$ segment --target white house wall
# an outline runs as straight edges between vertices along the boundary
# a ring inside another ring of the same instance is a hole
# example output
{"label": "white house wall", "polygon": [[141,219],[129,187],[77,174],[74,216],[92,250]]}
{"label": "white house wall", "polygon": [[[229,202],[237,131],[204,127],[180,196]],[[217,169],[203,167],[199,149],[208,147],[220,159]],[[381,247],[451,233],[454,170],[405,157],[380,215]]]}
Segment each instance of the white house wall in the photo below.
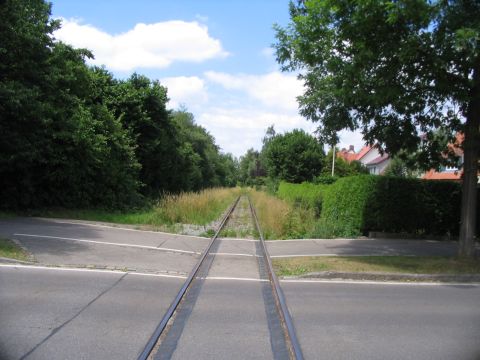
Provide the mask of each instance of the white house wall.
{"label": "white house wall", "polygon": [[373,148],[364,156],[360,159],[360,162],[365,165],[366,165],[372,161],[380,156],[381,156],[378,150],[379,149]]}

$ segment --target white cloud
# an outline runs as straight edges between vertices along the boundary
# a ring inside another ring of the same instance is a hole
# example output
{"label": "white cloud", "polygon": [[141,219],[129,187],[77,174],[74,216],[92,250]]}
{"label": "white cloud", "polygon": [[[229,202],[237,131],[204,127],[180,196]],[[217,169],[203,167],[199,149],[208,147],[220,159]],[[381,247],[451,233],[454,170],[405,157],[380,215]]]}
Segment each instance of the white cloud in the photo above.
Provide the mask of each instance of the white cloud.
{"label": "white cloud", "polygon": [[62,27],[54,33],[55,38],[77,47],[87,48],[93,51],[96,59],[90,62],[97,65],[104,65],[111,70],[128,71],[138,68],[166,68],[175,61],[196,62],[204,61],[209,59],[226,57],[228,53],[222,49],[220,41],[211,37],[208,33],[207,26],[195,22],[188,22],[176,20],[149,24],[138,23],[133,29],[121,34],[111,35],[91,25],[81,23],[74,19],[70,20],[62,19]]}
{"label": "white cloud", "polygon": [[260,53],[263,57],[270,59],[274,59],[275,54],[275,50],[271,47],[265,47],[267,48],[263,48]]}
{"label": "white cloud", "polygon": [[262,146],[261,141],[267,128],[273,124],[277,132],[281,132],[290,131],[295,128],[302,128],[311,134],[316,126],[297,115],[290,115],[279,112],[272,112],[261,108],[251,109],[237,109],[217,107],[208,109],[197,117],[197,122],[206,128],[213,135],[223,151],[232,153],[236,156],[240,156],[244,154],[248,148],[254,148],[260,150]]}
{"label": "white cloud", "polygon": [[198,20],[203,23],[207,23],[209,21],[209,17],[204,15],[198,14],[197,15],[196,13],[195,18]]}
{"label": "white cloud", "polygon": [[208,98],[207,90],[203,79],[195,76],[189,77],[182,76],[180,77],[173,77],[161,79],[160,82],[168,88],[168,95],[170,99],[169,107],[176,108],[181,104],[185,104],[188,108],[194,106],[207,102]]}
{"label": "white cloud", "polygon": [[337,143],[337,147],[341,149],[344,148],[348,149],[350,145],[354,145],[355,151],[358,152],[365,144],[365,142],[361,133],[359,132],[354,132],[347,130],[343,130],[338,133],[340,140],[338,145]]}
{"label": "white cloud", "polygon": [[295,75],[286,75],[276,71],[263,75],[248,75],[244,74],[234,75],[218,72],[210,71],[205,73],[207,80],[219,84],[228,90],[241,90],[248,94],[250,97],[259,101],[264,105],[272,108],[290,111],[297,111],[298,107],[296,97],[303,93],[303,84],[297,79]]}

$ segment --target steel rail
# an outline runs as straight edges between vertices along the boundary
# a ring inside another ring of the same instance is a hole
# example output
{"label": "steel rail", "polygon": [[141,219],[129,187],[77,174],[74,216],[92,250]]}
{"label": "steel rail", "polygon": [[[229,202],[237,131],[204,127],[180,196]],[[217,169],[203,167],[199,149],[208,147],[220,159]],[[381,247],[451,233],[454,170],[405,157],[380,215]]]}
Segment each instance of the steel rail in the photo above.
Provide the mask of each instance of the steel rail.
{"label": "steel rail", "polygon": [[260,241],[263,251],[265,260],[267,264],[268,272],[274,295],[278,311],[282,321],[286,328],[286,336],[289,341],[291,349],[290,349],[295,359],[300,360],[304,359],[302,351],[297,337],[292,318],[288,309],[285,298],[278,279],[273,269],[272,263],[265,242],[254,207],[249,196],[248,198],[250,207],[258,233],[259,233]]}
{"label": "steel rail", "polygon": [[207,247],[204,251],[200,259],[195,266],[163,317],[161,321],[145,346],[144,349],[137,359],[140,360],[146,360],[152,352],[162,333],[166,327],[168,322],[172,317],[179,304],[183,298],[188,288],[191,284],[199,269],[209,252],[212,246],[238,203],[240,195],[235,201],[226,214],[216,232],[209,243]]}

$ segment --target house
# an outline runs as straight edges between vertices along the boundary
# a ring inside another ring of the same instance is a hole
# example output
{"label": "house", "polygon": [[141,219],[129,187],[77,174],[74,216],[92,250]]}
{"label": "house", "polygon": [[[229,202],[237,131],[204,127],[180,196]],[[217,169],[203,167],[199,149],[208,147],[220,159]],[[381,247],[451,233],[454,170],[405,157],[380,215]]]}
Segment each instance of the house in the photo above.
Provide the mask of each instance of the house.
{"label": "house", "polygon": [[432,169],[427,172],[421,176],[422,179],[431,180],[443,180],[456,181],[460,182],[462,175],[461,165],[463,164],[463,150],[460,146],[464,140],[464,134],[458,133],[454,144],[448,144],[448,148],[459,158],[457,166],[443,167],[438,170]]}
{"label": "house", "polygon": [[356,160],[357,154],[356,154],[354,149],[354,145],[350,145],[348,150],[344,148],[340,150],[337,154],[337,157],[340,158],[344,159],[345,161],[349,163],[355,160]]}
{"label": "house", "polygon": [[353,160],[359,161],[365,166],[366,166],[370,173],[373,174],[379,175],[383,174],[390,162],[390,158],[388,154],[384,153],[382,156],[377,146],[365,146],[357,153],[355,153],[353,145],[350,145],[349,149],[343,149],[338,152],[337,156],[343,159],[348,162],[355,161]]}

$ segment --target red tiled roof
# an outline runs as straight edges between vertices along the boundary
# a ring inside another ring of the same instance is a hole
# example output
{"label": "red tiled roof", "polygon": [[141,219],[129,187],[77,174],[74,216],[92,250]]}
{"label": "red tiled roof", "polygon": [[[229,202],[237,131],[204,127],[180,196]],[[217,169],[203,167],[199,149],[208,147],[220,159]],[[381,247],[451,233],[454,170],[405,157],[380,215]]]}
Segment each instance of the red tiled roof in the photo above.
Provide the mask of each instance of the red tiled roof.
{"label": "red tiled roof", "polygon": [[343,159],[349,163],[357,159],[357,154],[351,152],[345,151],[341,151],[337,153],[337,157],[341,158]]}
{"label": "red tiled roof", "polygon": [[[438,172],[432,168],[422,176],[422,179],[431,180],[449,180],[460,181],[462,173],[461,171],[446,171]],[[453,151],[455,155],[459,157],[463,155],[463,149],[460,147],[464,140],[464,134],[459,132],[455,135],[456,139],[454,143],[450,143],[446,146],[448,146],[449,150]],[[447,154],[442,154],[442,156],[447,157]]]}
{"label": "red tiled roof", "polygon": [[359,160],[365,156],[372,148],[371,146],[367,145],[368,146],[364,146],[356,155],[356,159],[354,160]]}
{"label": "red tiled roof", "polygon": [[348,162],[350,163],[351,162],[356,160],[358,161],[362,159],[373,147],[368,145],[363,147],[362,148],[358,153],[348,150],[344,149],[340,150],[337,154],[337,157],[342,158]]}
{"label": "red tiled roof", "polygon": [[432,169],[433,170],[430,170],[422,176],[422,179],[431,180],[449,180],[460,181],[461,179],[461,173],[460,171],[450,172],[438,172]]}

